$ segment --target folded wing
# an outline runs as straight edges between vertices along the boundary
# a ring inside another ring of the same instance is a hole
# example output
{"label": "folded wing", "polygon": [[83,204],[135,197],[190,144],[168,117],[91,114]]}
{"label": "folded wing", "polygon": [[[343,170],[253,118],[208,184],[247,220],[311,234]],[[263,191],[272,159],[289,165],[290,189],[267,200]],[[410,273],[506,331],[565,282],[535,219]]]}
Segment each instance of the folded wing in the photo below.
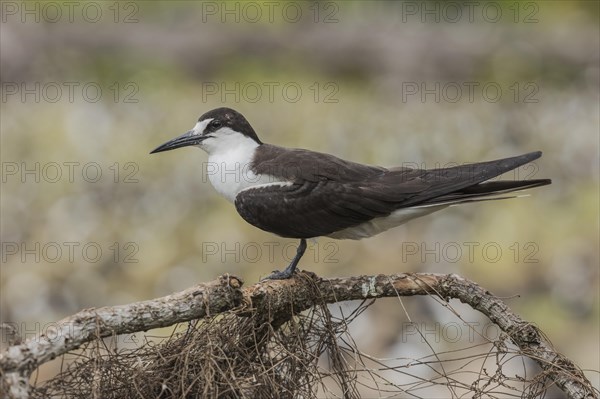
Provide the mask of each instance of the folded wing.
{"label": "folded wing", "polygon": [[272,162],[263,162],[256,168],[261,172],[284,178],[292,184],[268,184],[243,190],[237,196],[235,202],[236,209],[245,220],[257,227],[284,237],[297,238],[308,238],[329,235],[337,231],[359,225],[375,218],[387,216],[398,209],[440,204],[449,204],[481,200],[494,195],[547,184],[551,180],[503,181],[490,182],[486,181],[540,157],[542,152],[535,152],[515,157],[486,162],[458,166],[450,168],[425,170],[404,168],[387,169],[348,162],[329,155],[300,150],[295,154],[281,152],[274,146]]}

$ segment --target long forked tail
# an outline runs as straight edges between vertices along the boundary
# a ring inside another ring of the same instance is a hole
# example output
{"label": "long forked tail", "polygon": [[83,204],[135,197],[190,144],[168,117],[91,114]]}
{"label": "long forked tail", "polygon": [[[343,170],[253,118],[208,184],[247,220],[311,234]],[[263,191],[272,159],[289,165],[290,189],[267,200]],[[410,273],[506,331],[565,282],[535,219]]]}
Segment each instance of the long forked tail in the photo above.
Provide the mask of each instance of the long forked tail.
{"label": "long forked tail", "polygon": [[[422,203],[423,206],[438,205],[451,205],[469,202],[493,200],[518,197],[523,195],[515,194],[509,195],[509,194],[532,188],[551,184],[551,179],[509,180],[490,181],[488,180],[501,174],[514,169],[541,156],[541,152],[534,152],[515,157],[469,165],[477,169],[473,175],[478,177],[468,185],[435,197],[428,200]],[[445,170],[448,171],[455,170],[460,172],[461,168],[470,167],[468,166],[461,166]]]}
{"label": "long forked tail", "polygon": [[438,205],[453,205],[471,202],[486,201],[513,198],[528,196],[528,194],[517,194],[523,190],[543,186],[551,184],[551,179],[534,179],[536,180],[518,181],[498,181],[481,183],[459,191],[432,199],[423,204],[423,206]]}

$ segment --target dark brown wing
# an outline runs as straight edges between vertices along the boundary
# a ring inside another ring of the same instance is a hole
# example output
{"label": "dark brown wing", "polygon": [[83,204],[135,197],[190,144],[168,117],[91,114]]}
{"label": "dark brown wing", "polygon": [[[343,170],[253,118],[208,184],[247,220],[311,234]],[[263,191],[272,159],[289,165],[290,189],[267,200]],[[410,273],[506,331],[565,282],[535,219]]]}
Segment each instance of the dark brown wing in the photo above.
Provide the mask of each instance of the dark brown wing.
{"label": "dark brown wing", "polygon": [[381,167],[366,165],[344,160],[329,154],[301,149],[290,149],[263,143],[258,149],[251,167],[256,174],[267,174],[283,180],[300,183],[307,182],[317,182],[327,180],[342,182],[362,181],[383,175],[389,171]]}
{"label": "dark brown wing", "polygon": [[[443,169],[428,170],[408,169],[385,169],[352,163],[328,155],[307,151],[288,155],[285,160],[288,170],[275,162],[270,165],[277,169],[258,168],[260,173],[266,173],[292,181],[290,185],[272,184],[244,190],[237,195],[235,202],[236,209],[245,220],[257,227],[284,237],[307,238],[328,235],[334,232],[363,223],[377,217],[386,216],[400,208],[436,203],[436,199],[458,201],[464,196],[470,199],[489,194],[496,186],[492,185],[490,190],[470,188],[539,157],[542,153],[531,153],[516,157]],[[331,158],[335,158],[337,167],[331,169],[327,164]],[[504,190],[509,189],[510,182],[501,185]],[[519,182],[514,182],[516,188],[524,185]],[[303,162],[309,167],[297,168]]]}
{"label": "dark brown wing", "polygon": [[284,237],[299,238],[308,238],[326,235],[336,231],[362,223],[375,217],[387,215],[395,209],[395,203],[363,196],[363,189],[354,184],[344,184],[332,181],[311,182],[307,181],[301,184],[294,184],[287,186],[271,185],[243,190],[236,196],[235,205],[238,212],[247,222],[263,230],[271,232]]}
{"label": "dark brown wing", "polygon": [[[531,180],[524,184],[523,181],[505,181],[500,184],[487,183],[483,186],[481,183],[528,163],[540,157],[542,153],[538,151],[518,156],[485,162],[467,164],[449,168],[424,170],[392,170],[380,177],[373,179],[368,182],[369,189],[378,195],[392,200],[399,199],[399,208],[407,207],[427,203],[435,203],[437,198],[451,194],[462,195],[470,195],[476,193],[480,195],[488,194],[493,191],[507,190],[511,188],[516,189],[536,181],[535,186],[549,184],[550,180]],[[416,190],[412,196],[406,196],[407,191]]]}

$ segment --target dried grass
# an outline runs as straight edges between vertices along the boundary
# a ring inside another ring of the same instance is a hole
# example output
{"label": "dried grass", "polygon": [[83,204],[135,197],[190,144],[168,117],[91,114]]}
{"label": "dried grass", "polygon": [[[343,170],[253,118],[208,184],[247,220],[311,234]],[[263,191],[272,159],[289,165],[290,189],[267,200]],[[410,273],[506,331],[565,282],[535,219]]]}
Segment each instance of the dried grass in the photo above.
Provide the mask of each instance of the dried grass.
{"label": "dried grass", "polygon": [[[214,398],[305,398],[336,397],[350,398],[371,397],[399,398],[412,397],[431,397],[434,391],[447,397],[502,398],[513,397],[544,398],[553,382],[526,358],[503,333],[495,342],[488,342],[439,352],[428,342],[432,354],[418,358],[379,359],[362,352],[348,331],[348,325],[370,306],[374,301],[364,301],[351,314],[341,318],[335,318],[324,303],[292,318],[275,330],[264,318],[247,310],[236,311],[179,326],[185,328],[157,341],[148,336],[138,348],[118,349],[108,340],[97,340],[78,350],[73,361],[67,363],[55,378],[35,387],[31,397],[38,398]],[[516,360],[522,363],[521,375],[507,375],[505,368],[510,361],[512,371]]]}

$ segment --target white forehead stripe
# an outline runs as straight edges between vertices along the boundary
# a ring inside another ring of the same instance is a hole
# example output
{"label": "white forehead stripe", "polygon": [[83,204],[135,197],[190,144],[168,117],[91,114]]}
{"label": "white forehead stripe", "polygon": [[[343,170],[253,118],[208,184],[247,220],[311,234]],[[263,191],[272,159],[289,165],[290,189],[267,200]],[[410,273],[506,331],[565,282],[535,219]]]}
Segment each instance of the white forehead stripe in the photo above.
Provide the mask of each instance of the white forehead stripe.
{"label": "white forehead stripe", "polygon": [[213,119],[214,118],[210,118],[205,120],[197,122],[193,128],[192,131],[193,131],[195,135],[201,135],[204,131],[206,127]]}

